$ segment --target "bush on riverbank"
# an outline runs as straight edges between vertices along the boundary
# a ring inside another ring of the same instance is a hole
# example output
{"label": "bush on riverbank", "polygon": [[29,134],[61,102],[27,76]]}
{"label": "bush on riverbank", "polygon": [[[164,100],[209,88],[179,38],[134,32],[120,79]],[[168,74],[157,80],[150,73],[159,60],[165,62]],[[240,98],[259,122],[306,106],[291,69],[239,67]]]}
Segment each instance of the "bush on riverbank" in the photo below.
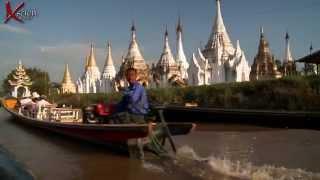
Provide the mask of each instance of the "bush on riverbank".
{"label": "bush on riverbank", "polygon": [[[187,102],[194,102],[202,107],[225,108],[248,109],[292,110],[297,110],[320,111],[320,78],[315,76],[306,77],[296,76],[275,80],[237,83],[226,83],[207,86],[190,87],[180,88],[152,89],[148,90],[148,94],[150,102],[156,104],[172,104],[183,105]],[[63,95],[55,97],[56,102],[60,103],[71,104],[76,107],[82,107],[88,104],[99,102],[116,102],[121,99],[121,95],[118,93],[114,93],[110,94],[100,94],[78,95]]]}

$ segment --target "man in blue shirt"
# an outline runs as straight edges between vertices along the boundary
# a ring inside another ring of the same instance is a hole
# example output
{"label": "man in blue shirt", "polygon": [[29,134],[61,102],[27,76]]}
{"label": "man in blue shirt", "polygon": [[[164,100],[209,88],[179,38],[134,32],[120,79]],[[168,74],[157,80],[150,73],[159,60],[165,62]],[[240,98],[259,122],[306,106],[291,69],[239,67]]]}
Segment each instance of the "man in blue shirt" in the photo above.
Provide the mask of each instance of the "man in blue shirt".
{"label": "man in blue shirt", "polygon": [[123,113],[125,114],[125,118],[120,118],[122,119],[122,123],[146,123],[145,118],[145,117],[148,113],[149,109],[149,105],[147,97],[147,94],[144,88],[137,80],[137,73],[136,69],[132,68],[128,68],[126,72],[126,78],[129,84],[129,87],[124,91],[124,95],[122,99],[118,105],[117,106],[117,112],[123,115]]}

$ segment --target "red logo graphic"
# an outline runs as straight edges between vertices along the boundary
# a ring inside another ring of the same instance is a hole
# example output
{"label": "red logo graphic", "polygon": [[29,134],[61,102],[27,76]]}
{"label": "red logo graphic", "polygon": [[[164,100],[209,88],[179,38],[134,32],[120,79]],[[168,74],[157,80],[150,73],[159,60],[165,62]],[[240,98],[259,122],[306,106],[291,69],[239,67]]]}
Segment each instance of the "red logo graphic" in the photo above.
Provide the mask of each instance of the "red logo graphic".
{"label": "red logo graphic", "polygon": [[11,19],[13,19],[21,23],[23,23],[23,20],[21,19],[16,15],[18,11],[19,12],[24,6],[25,4],[26,3],[22,2],[13,10],[15,11],[12,11],[10,2],[8,0],[5,5],[6,5],[6,15],[4,23],[6,23]]}

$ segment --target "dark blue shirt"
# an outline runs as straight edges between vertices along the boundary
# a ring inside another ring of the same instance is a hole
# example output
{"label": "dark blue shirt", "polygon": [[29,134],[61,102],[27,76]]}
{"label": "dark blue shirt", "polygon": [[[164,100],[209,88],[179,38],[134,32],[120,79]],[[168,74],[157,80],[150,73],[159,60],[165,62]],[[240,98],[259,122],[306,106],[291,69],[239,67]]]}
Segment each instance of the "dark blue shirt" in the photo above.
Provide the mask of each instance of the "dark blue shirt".
{"label": "dark blue shirt", "polygon": [[146,92],[143,86],[141,85],[137,82],[136,82],[132,84],[124,91],[124,95],[122,99],[118,105],[118,112],[122,112],[126,111],[133,114],[140,115],[145,115],[148,113],[149,109],[149,105]]}

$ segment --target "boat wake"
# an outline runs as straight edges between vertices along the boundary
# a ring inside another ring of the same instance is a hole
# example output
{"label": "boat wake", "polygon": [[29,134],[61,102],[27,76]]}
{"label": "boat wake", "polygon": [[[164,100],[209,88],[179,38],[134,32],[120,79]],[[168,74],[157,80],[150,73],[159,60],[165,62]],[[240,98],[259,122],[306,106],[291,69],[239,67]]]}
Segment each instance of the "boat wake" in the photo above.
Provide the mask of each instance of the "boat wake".
{"label": "boat wake", "polygon": [[171,173],[182,172],[186,173],[196,179],[215,180],[223,179],[224,180],[297,180],[320,180],[320,173],[316,173],[308,172],[304,170],[300,169],[289,169],[282,167],[276,167],[267,165],[263,166],[255,166],[250,163],[237,161],[233,161],[226,159],[216,157],[212,156],[204,158],[199,156],[190,146],[184,146],[179,148],[176,156],[169,164],[167,160],[161,163],[162,169],[157,165],[148,162],[145,168],[152,170],[156,169],[158,173],[164,172],[168,173],[171,169]]}

